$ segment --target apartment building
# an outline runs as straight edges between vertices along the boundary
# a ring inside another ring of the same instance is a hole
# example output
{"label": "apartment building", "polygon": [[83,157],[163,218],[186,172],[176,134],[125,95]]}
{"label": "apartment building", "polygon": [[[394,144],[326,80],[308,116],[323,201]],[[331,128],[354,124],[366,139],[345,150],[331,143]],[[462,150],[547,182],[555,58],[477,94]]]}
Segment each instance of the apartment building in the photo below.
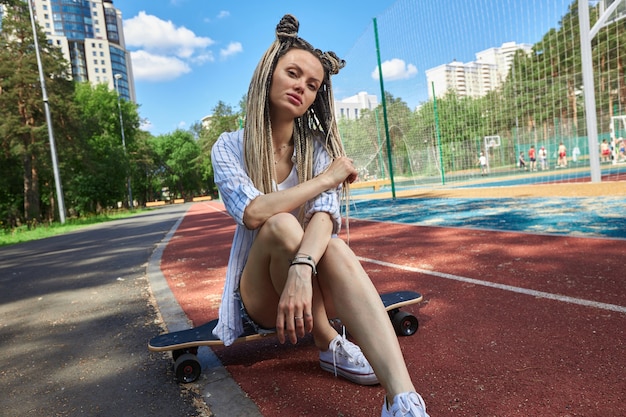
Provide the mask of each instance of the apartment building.
{"label": "apartment building", "polygon": [[378,106],[378,101],[376,95],[371,95],[366,92],[359,92],[358,94],[341,100],[335,100],[334,104],[335,108],[335,117],[338,119],[344,119],[355,120],[359,118],[362,110],[365,109],[372,110]]}
{"label": "apartment building", "polygon": [[134,102],[136,99],[130,52],[126,50],[125,45],[121,12],[113,6],[113,0],[31,0],[37,21],[51,43],[59,47],[70,64],[73,78],[78,81],[88,81],[94,84],[106,83],[111,89],[118,89],[121,97]]}
{"label": "apartment building", "polygon": [[531,53],[532,46],[527,44],[518,44],[514,42],[507,42],[498,47],[490,48],[475,54],[476,60],[468,63],[464,63],[455,61],[432,68],[425,71],[428,85],[429,98],[433,99],[433,91],[432,86],[434,82],[434,91],[436,96],[440,97],[450,90],[454,90],[460,97],[482,97],[490,91],[499,88],[506,79],[516,52],[520,49],[526,53]]}

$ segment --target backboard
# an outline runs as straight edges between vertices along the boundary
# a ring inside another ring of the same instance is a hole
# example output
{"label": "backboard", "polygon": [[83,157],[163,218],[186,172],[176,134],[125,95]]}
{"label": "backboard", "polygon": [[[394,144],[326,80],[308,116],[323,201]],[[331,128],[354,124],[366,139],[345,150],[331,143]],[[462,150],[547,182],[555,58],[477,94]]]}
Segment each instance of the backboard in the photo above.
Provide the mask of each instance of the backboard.
{"label": "backboard", "polygon": [[[626,0],[600,0],[599,5],[599,15],[602,16],[612,5],[615,10],[608,16],[604,24],[604,26],[611,24],[620,20],[626,18]],[[618,3],[614,6],[613,5],[614,3]]]}
{"label": "backboard", "polygon": [[491,148],[499,147],[501,144],[501,139],[499,135],[495,135],[497,136],[485,136],[484,139],[485,147],[486,149]]}

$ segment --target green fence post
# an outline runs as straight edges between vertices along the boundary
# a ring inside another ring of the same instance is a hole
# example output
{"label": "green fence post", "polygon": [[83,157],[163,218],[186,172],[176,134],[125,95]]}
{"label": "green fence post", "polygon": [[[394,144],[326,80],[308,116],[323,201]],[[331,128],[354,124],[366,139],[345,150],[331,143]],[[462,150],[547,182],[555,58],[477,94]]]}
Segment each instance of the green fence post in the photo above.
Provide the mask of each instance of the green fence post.
{"label": "green fence post", "polygon": [[392,197],[395,201],[396,196],[395,187],[393,168],[391,143],[390,139],[385,94],[381,60],[377,25],[377,21],[375,17],[373,20],[375,37],[378,66],[379,77],[381,92],[383,112],[383,115],[385,130],[389,168],[389,173],[392,192]]}
{"label": "green fence post", "polygon": [[441,173],[441,177],[442,185],[445,185],[445,170],[443,164],[443,151],[441,142],[441,138],[439,122],[438,114],[436,97],[435,93],[434,82],[431,83],[432,87],[433,97],[434,113],[435,123],[437,142],[439,150],[439,156]]}

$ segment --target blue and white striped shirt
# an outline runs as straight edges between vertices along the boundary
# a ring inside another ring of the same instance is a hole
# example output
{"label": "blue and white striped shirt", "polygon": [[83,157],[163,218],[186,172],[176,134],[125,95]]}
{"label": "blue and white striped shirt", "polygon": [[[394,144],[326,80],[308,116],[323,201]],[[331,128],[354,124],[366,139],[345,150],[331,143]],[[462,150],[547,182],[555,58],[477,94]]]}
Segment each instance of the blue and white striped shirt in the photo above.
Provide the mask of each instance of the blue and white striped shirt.
{"label": "blue and white striped shirt", "polygon": [[[227,211],[233,218],[237,224],[232,244],[223,294],[219,312],[219,322],[213,332],[215,336],[222,340],[226,346],[231,345],[243,331],[243,326],[238,305],[234,297],[234,292],[238,289],[241,276],[252,244],[258,231],[245,228],[243,221],[244,211],[248,204],[255,198],[262,194],[254,185],[248,175],[245,165],[243,139],[243,130],[238,131],[223,133],[214,145],[211,153],[215,181]],[[305,228],[315,212],[326,212],[330,214],[334,224],[333,229],[334,234],[338,233],[341,226],[341,220],[339,196],[340,187],[325,191],[306,203],[304,219]],[[325,171],[332,161],[323,144],[320,140],[314,140],[314,177]]]}

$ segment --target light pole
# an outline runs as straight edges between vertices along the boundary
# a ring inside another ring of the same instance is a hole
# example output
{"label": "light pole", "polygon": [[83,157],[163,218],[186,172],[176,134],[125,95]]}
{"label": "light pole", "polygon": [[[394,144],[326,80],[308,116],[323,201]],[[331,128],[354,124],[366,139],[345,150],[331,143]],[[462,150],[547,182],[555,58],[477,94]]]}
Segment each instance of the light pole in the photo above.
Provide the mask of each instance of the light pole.
{"label": "light pole", "polygon": [[[124,153],[126,154],[125,134],[124,131],[123,119],[121,107],[121,99],[118,82],[122,77],[120,73],[114,75],[114,80],[115,88],[117,93],[118,109],[120,122],[121,136]],[[134,208],[131,185],[130,174],[131,173],[127,172],[127,177],[128,199],[128,205],[129,209]]]}
{"label": "light pole", "polygon": [[58,204],[59,218],[61,223],[64,224],[66,220],[65,213],[65,205],[57,157],[56,148],[54,137],[49,103],[41,58],[39,48],[35,19],[30,1],[28,1],[28,5],[34,41],[34,44],[43,99],[45,113],[48,130],[49,141],[56,189]]}

